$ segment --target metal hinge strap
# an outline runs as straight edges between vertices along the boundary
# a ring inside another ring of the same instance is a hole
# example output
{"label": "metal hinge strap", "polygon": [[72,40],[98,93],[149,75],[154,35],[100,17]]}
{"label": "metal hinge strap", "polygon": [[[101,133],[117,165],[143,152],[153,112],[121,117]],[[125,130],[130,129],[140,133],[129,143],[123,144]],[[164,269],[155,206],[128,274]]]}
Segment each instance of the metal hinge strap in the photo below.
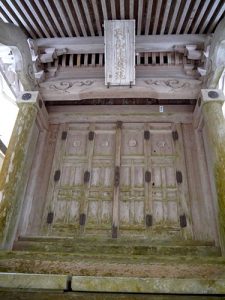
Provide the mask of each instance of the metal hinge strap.
{"label": "metal hinge strap", "polygon": [[177,131],[173,131],[172,134],[173,139],[174,141],[178,140],[178,136],[179,138],[178,133]]}
{"label": "metal hinge strap", "polygon": [[150,181],[151,183],[151,172],[150,171],[146,171],[145,174],[145,182],[149,183]]}
{"label": "metal hinge strap", "polygon": [[85,171],[84,176],[84,183],[88,183],[90,179],[90,172],[89,171]]}
{"label": "metal hinge strap", "polygon": [[54,213],[53,212],[49,212],[47,216],[47,224],[52,224],[54,216]]}
{"label": "metal hinge strap", "polygon": [[146,217],[146,225],[147,227],[151,227],[153,224],[153,218],[151,214],[147,214]]}
{"label": "metal hinge strap", "polygon": [[181,171],[176,171],[176,179],[178,184],[181,184],[183,180],[182,173]]}
{"label": "metal hinge strap", "polygon": [[150,138],[150,133],[147,129],[145,132],[144,130],[144,138],[145,140],[149,140]]}
{"label": "metal hinge strap", "polygon": [[80,213],[79,222],[80,226],[84,226],[86,222],[86,214],[82,213],[81,215]]}
{"label": "metal hinge strap", "polygon": [[61,171],[60,170],[56,170],[54,176],[54,180],[55,182],[59,181],[61,175]]}
{"label": "metal hinge strap", "polygon": [[62,140],[66,140],[67,136],[67,131],[63,131],[61,137]]}
{"label": "metal hinge strap", "polygon": [[94,139],[94,135],[96,134],[92,131],[90,131],[88,135],[88,137],[89,141],[95,140]]}
{"label": "metal hinge strap", "polygon": [[180,227],[183,228],[187,226],[187,222],[185,214],[184,214],[180,216]]}
{"label": "metal hinge strap", "polygon": [[120,168],[121,167],[117,166],[115,168],[115,176],[114,183],[115,187],[118,187],[120,182]]}

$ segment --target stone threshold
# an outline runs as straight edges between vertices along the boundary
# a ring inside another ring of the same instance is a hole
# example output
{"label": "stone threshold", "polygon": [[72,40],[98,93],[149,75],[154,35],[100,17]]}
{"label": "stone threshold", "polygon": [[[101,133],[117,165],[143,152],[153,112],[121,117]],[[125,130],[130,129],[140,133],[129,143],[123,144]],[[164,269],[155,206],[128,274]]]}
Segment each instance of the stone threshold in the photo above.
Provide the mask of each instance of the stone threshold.
{"label": "stone threshold", "polygon": [[0,290],[11,290],[15,289],[26,290],[47,290],[75,292],[91,292],[122,293],[138,293],[161,294],[182,294],[205,295],[225,294],[225,279],[218,279],[214,280],[190,278],[191,279],[173,278],[149,278],[127,277],[113,277],[79,276],[43,274],[8,273],[0,273]]}

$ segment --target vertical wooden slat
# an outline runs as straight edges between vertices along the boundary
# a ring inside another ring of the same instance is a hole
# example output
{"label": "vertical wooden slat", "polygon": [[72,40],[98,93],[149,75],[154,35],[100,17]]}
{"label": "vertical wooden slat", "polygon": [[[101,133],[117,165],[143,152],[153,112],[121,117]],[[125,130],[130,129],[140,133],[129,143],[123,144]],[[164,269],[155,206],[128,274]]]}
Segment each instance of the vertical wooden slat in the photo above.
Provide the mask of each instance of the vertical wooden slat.
{"label": "vertical wooden slat", "polygon": [[212,23],[209,28],[208,33],[212,33],[215,27],[225,11],[225,2],[220,9]]}
{"label": "vertical wooden slat", "polygon": [[154,52],[152,52],[152,65],[156,65],[156,53]]}
{"label": "vertical wooden slat", "polygon": [[152,12],[153,0],[149,0],[148,3],[146,15],[145,28],[145,35],[148,35],[149,33],[151,17]]}
{"label": "vertical wooden slat", "polygon": [[92,54],[91,64],[93,68],[95,65],[96,55],[94,54]]}
{"label": "vertical wooden slat", "polygon": [[71,37],[74,35],[72,33],[70,27],[67,21],[66,15],[65,15],[63,10],[61,6],[62,4],[61,0],[59,3],[59,0],[55,0],[54,2],[58,12],[61,18],[61,20],[64,26],[68,36]]}
{"label": "vertical wooden slat", "polygon": [[158,0],[157,2],[157,6],[156,10],[154,23],[153,30],[153,34],[154,36],[157,32],[157,30],[159,22],[159,17],[161,9],[162,1],[163,0]]}
{"label": "vertical wooden slat", "polygon": [[195,16],[199,6],[201,2],[201,0],[196,0],[193,8],[191,12],[191,14],[188,21],[184,31],[184,34],[187,34],[189,30]]}
{"label": "vertical wooden slat", "polygon": [[187,179],[187,175],[186,164],[184,154],[184,149],[183,134],[182,125],[180,124],[176,124],[176,129],[178,133],[179,139],[173,143],[176,145],[174,145],[176,153],[179,153],[179,156],[176,157],[176,167],[177,171],[181,171],[183,180],[181,184],[177,184],[178,194],[179,192],[180,204],[180,216],[184,214],[185,214],[187,221],[187,227],[186,227],[182,230],[183,232],[183,237],[187,239],[192,238],[193,234],[192,229],[192,224],[190,212],[191,211],[190,206],[189,197],[189,193]]}
{"label": "vertical wooden slat", "polygon": [[[114,230],[118,231],[119,225],[119,197],[120,187],[118,186],[114,186],[113,199],[113,205],[112,224],[113,230]],[[122,130],[120,126],[117,126],[116,131],[116,141],[115,160],[115,167],[119,167],[120,170],[121,168],[121,142]]]}
{"label": "vertical wooden slat", "polygon": [[63,3],[67,12],[70,22],[74,31],[76,35],[76,36],[80,36],[80,34],[75,21],[74,18],[74,17],[71,11],[71,8],[69,7],[68,0],[65,0]]}
{"label": "vertical wooden slat", "polygon": [[103,54],[101,52],[99,55],[99,66],[103,66]]}
{"label": "vertical wooden slat", "polygon": [[164,53],[162,52],[160,52],[160,65],[163,65],[164,63],[164,59],[163,56],[164,58]]}
{"label": "vertical wooden slat", "polygon": [[147,65],[148,65],[148,53],[144,53],[144,64]]}
{"label": "vertical wooden slat", "polygon": [[[95,134],[94,137],[92,140],[87,140],[87,170],[90,174],[90,180],[86,183],[84,183],[84,198],[81,205],[80,213],[82,214],[82,213],[86,215],[84,216],[88,216],[88,201],[89,193],[91,185],[91,179],[92,173],[91,175],[92,169],[93,157],[95,138]],[[88,130],[94,132],[95,126],[95,124],[91,124]],[[83,232],[84,228],[84,226],[81,226],[81,232]]]}
{"label": "vertical wooden slat", "polygon": [[89,9],[87,5],[87,1],[85,0],[81,0],[82,2],[82,3],[84,10],[87,21],[91,35],[91,36],[95,36],[95,35],[91,19]]}
{"label": "vertical wooden slat", "polygon": [[143,8],[143,0],[139,0],[138,5],[138,18],[137,31],[137,35],[141,35],[142,18]]}
{"label": "vertical wooden slat", "polygon": [[171,34],[173,31],[174,27],[177,17],[179,9],[181,4],[181,0],[175,0],[176,2],[176,3],[173,13],[172,18],[171,20],[168,34]]}
{"label": "vertical wooden slat", "polygon": [[205,29],[210,21],[210,20],[214,13],[220,1],[218,0],[216,0],[212,7],[211,7],[210,11],[205,18],[204,23],[203,23],[201,28],[200,30],[200,34],[203,34],[205,30]]}
{"label": "vertical wooden slat", "polygon": [[65,35],[54,13],[54,11],[53,11],[49,2],[49,0],[45,0],[45,4],[48,11],[51,16],[51,18],[52,18],[55,25],[61,36],[61,37],[65,37]]}
{"label": "vertical wooden slat", "polygon": [[124,4],[125,6],[124,0],[120,0],[120,18],[121,20],[125,19],[125,7]]}
{"label": "vertical wooden slat", "polygon": [[116,18],[116,11],[115,0],[112,0],[110,1],[111,7],[112,20],[115,20]]}
{"label": "vertical wooden slat", "polygon": [[87,67],[88,65],[88,54],[84,54],[84,66]]}
{"label": "vertical wooden slat", "polygon": [[170,9],[172,0],[167,0],[166,6],[165,10],[163,14],[163,21],[161,27],[160,34],[165,34],[165,27],[167,22],[168,16]]}
{"label": "vertical wooden slat", "polygon": [[66,55],[65,53],[62,57],[62,67],[66,67]]}
{"label": "vertical wooden slat", "polygon": [[186,16],[191,3],[191,0],[186,0],[185,5],[183,9],[183,10],[179,23],[177,27],[176,33],[179,34],[181,33],[181,30]]}
{"label": "vertical wooden slat", "polygon": [[81,54],[78,54],[77,57],[77,67],[80,67],[81,65]]}
{"label": "vertical wooden slat", "polygon": [[196,34],[196,32],[203,17],[209,4],[211,0],[206,0],[202,8],[201,9],[200,13],[197,19],[193,29],[192,30],[193,35],[195,32]]}
{"label": "vertical wooden slat", "polygon": [[70,54],[69,61],[69,67],[73,67],[73,54]]}
{"label": "vertical wooden slat", "polygon": [[98,35],[101,36],[102,36],[102,26],[101,26],[102,24],[100,22],[100,18],[97,4],[96,0],[92,0],[92,4],[94,12],[94,16],[96,21],[97,31],[98,29]]}
{"label": "vertical wooden slat", "polygon": [[87,32],[83,21],[79,6],[76,0],[72,0],[73,5],[75,9],[76,14],[79,22],[80,26],[83,36],[87,36]]}

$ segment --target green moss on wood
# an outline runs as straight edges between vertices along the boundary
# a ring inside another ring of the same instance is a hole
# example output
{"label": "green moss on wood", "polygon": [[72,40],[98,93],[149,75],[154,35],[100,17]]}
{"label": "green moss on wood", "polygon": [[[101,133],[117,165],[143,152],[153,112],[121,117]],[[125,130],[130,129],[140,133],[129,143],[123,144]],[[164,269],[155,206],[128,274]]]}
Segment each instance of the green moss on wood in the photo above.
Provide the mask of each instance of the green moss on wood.
{"label": "green moss on wood", "polygon": [[29,136],[31,132],[35,118],[36,113],[36,109],[33,104],[21,105],[18,115],[14,128],[8,149],[6,155],[0,176],[0,192],[2,193],[2,197],[0,205],[0,240],[2,243],[6,235],[6,230],[8,235],[12,234],[14,230],[13,226],[10,227],[9,225],[13,212],[18,210],[20,194],[21,193],[20,184],[24,181],[23,173],[26,151],[28,147],[28,142]]}

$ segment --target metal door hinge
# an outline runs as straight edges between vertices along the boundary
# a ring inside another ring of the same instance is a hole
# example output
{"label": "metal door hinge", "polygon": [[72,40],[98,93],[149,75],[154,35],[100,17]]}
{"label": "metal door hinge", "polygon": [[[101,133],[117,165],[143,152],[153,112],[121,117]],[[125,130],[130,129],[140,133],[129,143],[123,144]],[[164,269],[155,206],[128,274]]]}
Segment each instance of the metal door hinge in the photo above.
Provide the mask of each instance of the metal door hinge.
{"label": "metal door hinge", "polygon": [[147,129],[145,132],[144,130],[144,138],[145,140],[149,140],[150,138],[150,133]]}
{"label": "metal door hinge", "polygon": [[116,126],[118,129],[122,129],[122,123],[123,125],[122,121],[118,121],[116,122]]}
{"label": "metal door hinge", "polygon": [[66,140],[67,136],[67,131],[63,131],[61,137],[62,140]]}
{"label": "metal door hinge", "polygon": [[89,141],[95,140],[94,139],[94,135],[96,134],[92,131],[90,131],[88,135],[88,137]]}
{"label": "metal door hinge", "polygon": [[59,181],[61,175],[61,171],[60,170],[56,170],[54,176],[54,180],[55,182]]}
{"label": "metal door hinge", "polygon": [[79,222],[80,226],[84,226],[86,221],[86,214],[82,213],[81,215],[80,213]]}
{"label": "metal door hinge", "polygon": [[54,213],[53,212],[49,212],[47,216],[47,224],[52,224],[54,216]]}
{"label": "metal door hinge", "polygon": [[90,172],[89,171],[85,171],[84,176],[84,183],[88,183],[90,179]]}
{"label": "metal door hinge", "polygon": [[146,225],[147,227],[151,227],[153,224],[153,219],[152,215],[148,214],[146,216]]}
{"label": "metal door hinge", "polygon": [[115,176],[114,183],[115,187],[118,187],[120,182],[120,168],[121,167],[117,166],[115,168]]}
{"label": "metal door hinge", "polygon": [[185,214],[184,214],[180,216],[180,227],[183,228],[187,226],[187,222]]}
{"label": "metal door hinge", "polygon": [[145,174],[145,182],[149,183],[150,181],[151,183],[151,172],[150,171],[146,171]]}
{"label": "metal door hinge", "polygon": [[174,141],[178,140],[178,136],[179,138],[178,133],[177,131],[173,131],[172,134],[173,139]]}
{"label": "metal door hinge", "polygon": [[113,225],[112,228],[112,238],[117,238],[118,234],[117,226]]}
{"label": "metal door hinge", "polygon": [[182,176],[182,172],[180,171],[176,171],[176,179],[178,184],[182,183],[183,179]]}

